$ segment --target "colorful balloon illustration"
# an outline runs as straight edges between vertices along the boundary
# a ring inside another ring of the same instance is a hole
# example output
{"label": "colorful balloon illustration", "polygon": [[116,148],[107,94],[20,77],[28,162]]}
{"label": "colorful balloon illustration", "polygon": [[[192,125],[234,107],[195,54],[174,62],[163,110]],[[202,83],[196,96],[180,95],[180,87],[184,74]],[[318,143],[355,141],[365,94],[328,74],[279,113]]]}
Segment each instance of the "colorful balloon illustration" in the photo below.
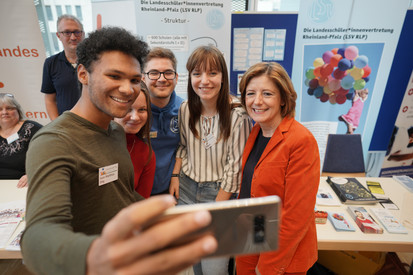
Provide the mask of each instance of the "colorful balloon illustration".
{"label": "colorful balloon illustration", "polygon": [[321,57],[317,57],[313,62],[311,67],[308,67],[305,73],[305,84],[308,88],[307,92],[309,96],[314,96],[322,102],[329,102],[332,104],[344,104],[348,100],[352,100],[354,96],[354,90],[358,90],[363,89],[368,81],[371,70],[368,64],[368,56],[360,54],[359,49],[353,45],[341,48],[337,48],[324,52]]}

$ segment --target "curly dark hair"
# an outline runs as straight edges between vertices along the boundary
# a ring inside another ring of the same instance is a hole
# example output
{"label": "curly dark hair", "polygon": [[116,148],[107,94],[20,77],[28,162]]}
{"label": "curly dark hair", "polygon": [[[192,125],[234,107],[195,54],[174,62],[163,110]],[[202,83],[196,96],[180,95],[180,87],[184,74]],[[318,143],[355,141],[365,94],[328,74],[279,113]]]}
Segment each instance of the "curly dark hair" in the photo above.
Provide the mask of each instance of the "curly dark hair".
{"label": "curly dark hair", "polygon": [[92,63],[100,58],[102,53],[110,51],[119,51],[125,54],[132,56],[137,59],[140,64],[141,68],[143,68],[143,60],[148,53],[149,49],[147,43],[140,38],[133,35],[125,29],[118,27],[104,27],[104,28],[91,32],[88,37],[79,44],[76,51],[78,60],[78,64],[82,64],[88,72],[90,72]]}

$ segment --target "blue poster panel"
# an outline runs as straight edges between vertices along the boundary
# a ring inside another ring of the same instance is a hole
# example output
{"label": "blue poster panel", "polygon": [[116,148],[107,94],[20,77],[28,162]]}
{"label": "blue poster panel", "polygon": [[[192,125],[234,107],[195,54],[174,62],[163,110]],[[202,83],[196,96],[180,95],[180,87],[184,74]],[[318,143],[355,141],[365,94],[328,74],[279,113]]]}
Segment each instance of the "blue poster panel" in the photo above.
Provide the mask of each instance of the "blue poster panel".
{"label": "blue poster panel", "polygon": [[329,133],[353,133],[362,135],[363,151],[366,157],[372,136],[388,76],[408,5],[408,0],[396,1],[392,7],[392,13],[388,12],[388,2],[384,0],[364,0],[344,1],[322,0],[302,0],[300,4],[295,45],[292,81],[298,92],[296,120],[300,121],[312,131],[319,144],[320,154],[323,159],[326,138]]}
{"label": "blue poster panel", "polygon": [[297,14],[276,14],[263,14],[259,13],[249,14],[236,13],[232,15],[231,52],[230,81],[230,90],[232,94],[239,94],[238,85],[240,79],[245,71],[251,66],[261,61],[270,62],[274,61],[280,63],[286,70],[289,75],[292,76],[292,69],[297,20]]}

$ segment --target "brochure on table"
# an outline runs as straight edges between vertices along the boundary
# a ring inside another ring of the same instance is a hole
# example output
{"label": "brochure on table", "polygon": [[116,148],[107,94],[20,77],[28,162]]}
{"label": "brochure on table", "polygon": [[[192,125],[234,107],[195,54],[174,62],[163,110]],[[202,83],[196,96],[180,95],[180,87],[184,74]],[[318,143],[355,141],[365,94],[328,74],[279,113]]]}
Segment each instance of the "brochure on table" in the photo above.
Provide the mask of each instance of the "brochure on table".
{"label": "brochure on table", "polygon": [[0,204],[0,249],[13,250],[20,250],[20,246],[19,246],[21,234],[24,228],[25,206],[26,205],[24,200],[20,200]]}
{"label": "brochure on table", "polygon": [[[328,215],[328,220],[333,226],[336,231],[341,232],[353,232],[359,230],[366,233],[384,233],[383,227],[387,233],[396,234],[406,234],[408,231],[404,224],[410,224],[409,217],[402,213],[408,213],[412,211],[401,212],[399,218],[396,218],[394,214],[390,210],[400,210],[391,200],[382,187],[379,179],[370,180],[366,177],[366,181],[359,181],[363,188],[368,183],[374,187],[370,191],[374,191],[381,196],[381,200],[377,200],[377,202],[373,204],[356,206],[354,205],[350,205],[340,201],[338,196],[334,191],[330,185],[321,184],[317,193],[316,204],[316,211],[326,212]],[[365,230],[363,223],[359,222],[356,216],[356,212],[360,212],[369,219],[373,220],[375,230]],[[413,194],[407,192],[405,196],[411,195],[413,200]],[[335,178],[338,179],[347,179],[345,178]]]}

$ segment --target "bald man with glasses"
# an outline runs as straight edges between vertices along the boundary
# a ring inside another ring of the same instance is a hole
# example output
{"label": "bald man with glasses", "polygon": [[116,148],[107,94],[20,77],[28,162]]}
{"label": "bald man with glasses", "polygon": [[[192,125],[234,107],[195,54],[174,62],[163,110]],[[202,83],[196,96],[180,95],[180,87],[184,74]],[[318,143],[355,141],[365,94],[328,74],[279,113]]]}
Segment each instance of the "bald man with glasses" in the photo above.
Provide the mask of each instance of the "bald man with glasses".
{"label": "bald man with glasses", "polygon": [[48,115],[52,121],[65,111],[71,109],[76,103],[80,97],[80,92],[76,73],[77,63],[76,49],[78,44],[83,40],[85,36],[82,23],[74,16],[65,14],[59,17],[57,21],[57,30],[56,35],[63,45],[64,50],[61,52],[46,59],[43,68],[43,78],[41,92],[45,94],[45,104]]}

